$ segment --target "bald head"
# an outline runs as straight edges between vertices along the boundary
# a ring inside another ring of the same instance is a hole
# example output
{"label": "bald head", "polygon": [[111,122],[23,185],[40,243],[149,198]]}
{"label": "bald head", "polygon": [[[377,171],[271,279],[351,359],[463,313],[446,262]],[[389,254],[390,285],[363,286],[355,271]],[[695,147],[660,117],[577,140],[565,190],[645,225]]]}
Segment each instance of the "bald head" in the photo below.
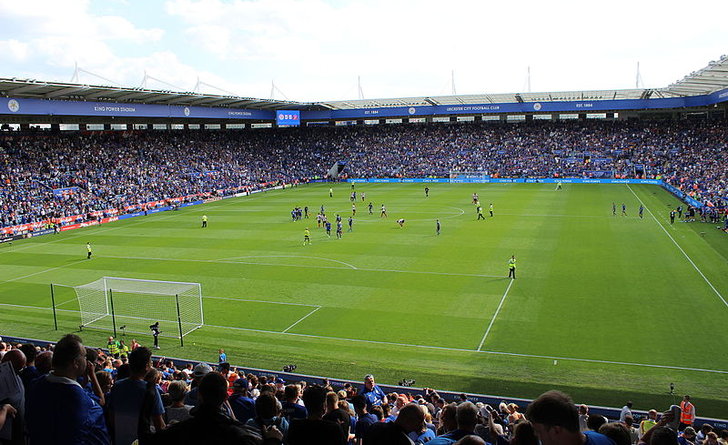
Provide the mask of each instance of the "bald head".
{"label": "bald head", "polygon": [[425,425],[424,421],[425,417],[423,410],[417,404],[407,404],[399,410],[399,412],[395,422],[407,433],[412,432],[420,432],[424,429]]}
{"label": "bald head", "polygon": [[16,373],[19,373],[26,365],[26,359],[25,355],[21,350],[17,349],[13,349],[5,353],[0,362],[10,362],[12,365]]}

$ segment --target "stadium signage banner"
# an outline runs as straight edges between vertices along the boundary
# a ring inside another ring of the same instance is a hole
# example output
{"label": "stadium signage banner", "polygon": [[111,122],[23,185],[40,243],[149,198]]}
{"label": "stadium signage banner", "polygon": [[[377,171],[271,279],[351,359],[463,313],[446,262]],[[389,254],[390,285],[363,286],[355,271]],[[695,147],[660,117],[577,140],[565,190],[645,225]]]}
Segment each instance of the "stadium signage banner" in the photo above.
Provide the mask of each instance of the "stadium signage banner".
{"label": "stadium signage banner", "polygon": [[266,110],[144,104],[130,104],[107,102],[66,101],[25,98],[0,98],[0,115],[98,116],[175,118],[186,119],[213,119],[260,120],[277,121],[279,125],[299,125],[302,120],[372,119],[396,117],[417,117],[442,115],[495,114],[499,113],[598,112],[617,110],[663,109],[706,106],[728,101],[728,88],[707,95],[671,98],[533,102],[489,104],[455,105],[435,105],[400,107],[360,108],[356,109],[300,111],[296,110],[285,111],[283,119],[278,115],[282,112]]}
{"label": "stadium signage banner", "polygon": [[64,101],[17,98],[0,98],[0,114],[35,115],[68,116],[98,116],[131,117],[184,118],[215,119],[242,119],[271,120],[275,119],[275,112],[270,110],[255,110],[183,106],[143,104],[129,104],[98,102]]}
{"label": "stadium signage banner", "polygon": [[662,185],[663,181],[656,179],[601,179],[579,178],[350,178],[346,182],[355,183],[455,183],[559,183],[570,183],[581,184],[585,183],[602,184],[645,184]]}
{"label": "stadium signage banner", "polygon": [[536,113],[561,112],[582,113],[621,110],[663,109],[707,106],[721,102],[728,101],[728,88],[708,95],[673,98],[637,99],[534,102],[489,104],[419,106],[336,110],[314,111],[303,111],[302,120],[370,119],[396,117],[421,117],[425,116],[512,113]]}
{"label": "stadium signage banner", "polygon": [[276,124],[279,126],[300,126],[301,118],[300,111],[296,110],[277,110],[276,113]]}

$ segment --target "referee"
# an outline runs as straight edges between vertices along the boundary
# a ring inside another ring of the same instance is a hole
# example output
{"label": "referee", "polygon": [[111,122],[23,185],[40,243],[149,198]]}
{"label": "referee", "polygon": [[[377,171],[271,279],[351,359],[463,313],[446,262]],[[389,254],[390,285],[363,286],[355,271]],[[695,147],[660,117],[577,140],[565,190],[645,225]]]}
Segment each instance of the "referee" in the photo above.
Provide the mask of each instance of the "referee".
{"label": "referee", "polygon": [[508,277],[514,279],[516,279],[516,260],[514,255],[509,259],[508,263],[509,273]]}

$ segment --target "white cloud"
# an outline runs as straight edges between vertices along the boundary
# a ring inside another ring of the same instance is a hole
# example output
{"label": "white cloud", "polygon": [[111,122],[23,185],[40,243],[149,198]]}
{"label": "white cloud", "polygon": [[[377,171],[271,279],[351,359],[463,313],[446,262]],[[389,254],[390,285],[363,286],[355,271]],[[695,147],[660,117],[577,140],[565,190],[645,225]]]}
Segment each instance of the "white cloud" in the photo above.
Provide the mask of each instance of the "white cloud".
{"label": "white cloud", "polygon": [[11,60],[19,61],[23,61],[27,59],[29,55],[29,46],[27,43],[23,42],[13,39],[6,40],[0,41],[0,54],[4,54],[8,56]]}
{"label": "white cloud", "polygon": [[69,78],[75,61],[84,68],[127,85],[137,86],[144,72],[189,89],[198,76],[206,82],[246,96],[268,97],[272,78],[291,100],[351,99],[357,97],[356,78],[361,76],[366,98],[450,94],[450,72],[454,69],[457,93],[502,93],[526,90],[526,69],[530,66],[532,91],[634,88],[637,61],[641,62],[642,79],[647,87],[662,87],[722,55],[728,33],[719,18],[728,13],[728,1],[707,0],[698,8],[673,0],[658,3],[616,0],[604,5],[572,0],[553,2],[534,1],[510,2],[418,0],[370,0],[366,2],[331,0],[169,0],[163,5],[167,16],[157,17],[153,27],[140,27],[124,15],[92,15],[89,0],[33,0],[22,3],[0,2],[0,16],[6,25],[0,32],[0,74],[14,76],[19,72],[65,72]]}

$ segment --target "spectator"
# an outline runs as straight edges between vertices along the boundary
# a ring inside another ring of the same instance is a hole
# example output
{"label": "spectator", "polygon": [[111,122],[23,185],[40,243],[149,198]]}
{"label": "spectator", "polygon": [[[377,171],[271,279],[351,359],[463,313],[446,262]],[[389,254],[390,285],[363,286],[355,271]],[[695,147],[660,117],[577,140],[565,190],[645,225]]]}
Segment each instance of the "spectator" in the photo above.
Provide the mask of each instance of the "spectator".
{"label": "spectator", "polygon": [[27,406],[28,410],[27,417],[30,444],[90,444],[106,445],[111,443],[106,424],[102,407],[94,401],[77,381],[84,376],[93,379],[93,364],[86,361],[86,351],[80,338],[72,333],[63,337],[56,345],[52,359],[53,370],[51,374],[41,376],[30,391]]}
{"label": "spectator", "polygon": [[697,445],[702,445],[702,444],[705,440],[708,433],[713,431],[713,428],[711,424],[705,423],[700,428],[696,436],[696,441]]}
{"label": "spectator", "polygon": [[144,441],[151,432],[155,431],[161,431],[165,426],[163,418],[164,410],[160,395],[153,383],[143,380],[152,366],[151,359],[152,353],[147,347],[138,347],[129,354],[129,364],[130,376],[116,382],[111,391],[109,405],[109,426],[113,433],[115,445],[130,445],[137,439]]}
{"label": "spectator", "polygon": [[475,428],[478,422],[478,408],[471,402],[464,402],[456,407],[456,415],[457,429],[446,433],[437,437],[428,443],[431,445],[447,445],[456,442],[466,436],[475,434]]}
{"label": "spectator", "polygon": [[400,409],[398,416],[394,422],[381,422],[371,426],[363,441],[363,445],[405,445],[414,444],[410,434],[418,435],[425,428],[424,423],[424,412],[417,404],[408,404]]}
{"label": "spectator", "polygon": [[706,437],[704,442],[703,445],[719,445],[718,437],[716,433],[711,431],[706,434]]}
{"label": "spectator", "polygon": [[53,351],[44,351],[37,355],[35,362],[37,370],[40,376],[46,375],[51,371],[52,367]]}
{"label": "spectator", "polygon": [[678,441],[677,436],[675,432],[672,428],[667,427],[658,423],[655,427],[648,431],[643,438],[648,437],[647,441],[642,441],[639,443],[647,443],[650,445],[678,445]]}
{"label": "spectator", "polygon": [[364,383],[364,390],[361,395],[366,399],[366,404],[368,409],[371,409],[372,406],[378,406],[388,403],[387,397],[380,387],[376,385],[373,375],[369,374],[365,376]]}
{"label": "spectator", "polygon": [[625,419],[624,424],[628,431],[630,435],[630,443],[637,443],[637,442],[639,438],[639,434],[636,428],[633,426],[634,422],[632,416],[627,416]]}
{"label": "spectator", "polygon": [[638,432],[640,440],[647,431],[657,424],[657,412],[654,408],[648,411],[647,418],[642,420],[640,423]]}
{"label": "spectator", "polygon": [[275,426],[280,431],[284,438],[287,436],[289,425],[286,419],[281,416],[279,401],[271,394],[263,394],[255,400],[255,416],[247,421],[246,425],[256,430],[263,436],[267,428],[271,426]]}
{"label": "spectator", "polygon": [[189,387],[186,382],[181,380],[177,380],[170,383],[168,390],[170,405],[165,408],[165,414],[164,418],[165,424],[170,424],[180,422],[191,418],[190,411],[193,407],[189,405],[184,405],[184,399]]}
{"label": "spectator", "polygon": [[337,424],[323,419],[325,408],[327,390],[323,387],[315,385],[306,387],[303,394],[303,400],[308,412],[308,417],[305,419],[293,419],[289,427],[289,431],[287,441],[288,445],[306,445],[310,444],[325,445],[344,445],[346,440]]}
{"label": "spectator", "polygon": [[192,386],[190,390],[187,394],[185,398],[185,404],[193,406],[196,406],[198,402],[197,397],[198,387],[199,383],[206,374],[212,371],[212,368],[208,364],[204,363],[199,363],[194,367],[193,374]]}
{"label": "spectator", "polygon": [[587,419],[587,426],[590,431],[598,431],[600,427],[608,422],[608,421],[604,416],[595,414],[590,414]]}
{"label": "spectator", "polygon": [[367,400],[364,395],[358,395],[351,399],[354,406],[354,409],[358,419],[356,423],[354,433],[357,440],[357,445],[360,445],[368,430],[371,426],[379,421],[379,418],[373,413],[369,413],[367,409]]}
{"label": "spectator", "polygon": [[696,445],[696,434],[694,428],[691,426],[687,426],[678,437],[678,441],[679,445]]}
{"label": "spectator", "polygon": [[543,445],[583,444],[588,445],[615,445],[611,439],[599,433],[591,431],[579,432],[578,412],[570,397],[563,393],[556,391],[550,391],[543,394],[529,405],[526,416],[532,423],[537,436]]}
{"label": "spectator", "polygon": [[343,436],[349,438],[349,433],[351,421],[351,417],[348,412],[339,408],[339,397],[335,392],[329,391],[326,396],[326,413],[323,417],[323,419],[333,422],[339,425],[342,430]]}
{"label": "spectator", "polygon": [[723,429],[720,434],[719,441],[721,444],[722,445],[728,445],[728,429]]}
{"label": "spectator", "polygon": [[26,364],[20,373],[20,377],[27,392],[31,383],[31,382],[40,377],[41,375],[35,365],[35,361],[37,357],[38,352],[34,344],[23,344],[20,348],[26,358]]}
{"label": "spectator", "polygon": [[527,421],[519,421],[515,426],[513,437],[511,441],[510,440],[510,445],[539,445],[538,439],[531,423]]}
{"label": "spectator", "polygon": [[12,417],[12,421],[8,421],[7,418],[3,427],[0,431],[0,438],[6,445],[19,444],[23,444],[24,440],[25,416],[25,399],[26,395],[24,386],[20,375],[26,364],[26,357],[20,349],[9,349],[3,356],[0,363],[11,362],[13,375],[10,377],[14,382],[14,392],[4,402],[11,404],[16,411]]}
{"label": "spectator", "polygon": [[2,430],[7,420],[8,421],[12,421],[13,417],[17,414],[17,410],[10,404],[7,403],[0,406],[0,430]]}
{"label": "spectator", "polygon": [[588,412],[588,406],[583,404],[581,405],[580,405],[578,409],[579,419],[579,423],[580,431],[583,432],[589,430],[588,424],[587,423],[589,415]]}
{"label": "spectator", "polygon": [[240,378],[233,383],[233,393],[229,401],[232,410],[237,420],[244,423],[250,419],[254,418],[256,414],[255,401],[250,397],[248,387],[248,380],[244,378]]}
{"label": "spectator", "polygon": [[431,422],[432,418],[429,411],[425,405],[417,405],[422,411],[424,415],[424,421],[421,426],[408,433],[410,439],[417,444],[423,444],[430,441],[436,437],[436,428]]}
{"label": "spectator", "polygon": [[282,404],[282,408],[283,416],[290,422],[294,419],[305,419],[308,415],[305,407],[300,402],[301,388],[299,385],[291,384],[285,387],[284,392],[284,396],[285,400]]}
{"label": "spectator", "polygon": [[264,433],[265,439],[253,428],[226,416],[222,412],[222,407],[228,396],[227,391],[227,382],[223,376],[216,372],[208,372],[199,384],[199,406],[191,411],[192,418],[174,424],[165,430],[156,432],[151,439],[152,443],[162,445],[175,445],[224,444],[258,445],[263,444],[269,445],[281,444],[283,436],[274,426],[266,427]]}
{"label": "spectator", "polygon": [[[630,445],[633,443],[632,441],[630,432],[624,423],[618,422],[613,422],[611,423],[606,423],[600,427],[599,432],[600,433],[610,438],[617,445]],[[632,416],[627,416],[630,418]]]}
{"label": "spectator", "polygon": [[438,435],[443,435],[457,429],[457,404],[451,403],[443,406],[440,412],[439,425],[437,431]]}
{"label": "spectator", "polygon": [[627,416],[632,416],[631,407],[632,409],[633,403],[629,400],[622,408],[620,414],[619,421],[624,423],[626,415]]}

